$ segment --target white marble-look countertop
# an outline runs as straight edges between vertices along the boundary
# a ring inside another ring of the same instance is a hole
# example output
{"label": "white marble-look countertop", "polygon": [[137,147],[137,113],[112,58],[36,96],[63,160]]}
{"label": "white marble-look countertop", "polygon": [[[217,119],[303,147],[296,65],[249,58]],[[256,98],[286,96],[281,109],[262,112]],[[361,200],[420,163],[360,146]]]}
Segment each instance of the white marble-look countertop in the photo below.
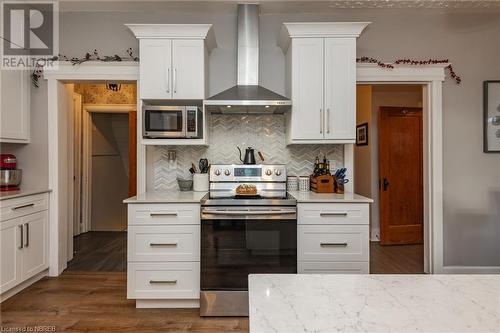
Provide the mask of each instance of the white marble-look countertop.
{"label": "white marble-look countertop", "polygon": [[292,195],[296,199],[298,203],[334,203],[338,202],[347,203],[371,203],[374,201],[372,199],[350,192],[346,192],[342,194],[334,193],[318,193],[311,191],[288,191],[288,193]]}
{"label": "white marble-look countertop", "polygon": [[206,192],[182,191],[175,190],[170,191],[156,191],[141,193],[133,197],[124,200],[123,202],[129,204],[154,203],[200,203],[201,199],[208,193]]}
{"label": "white marble-look countertop", "polygon": [[22,188],[18,191],[14,191],[0,192],[0,201],[10,199],[22,197],[38,194],[50,192],[52,190],[48,189],[22,189]]}
{"label": "white marble-look countertop", "polygon": [[306,274],[274,275],[258,274],[249,276],[250,333],[283,332],[289,333],[298,332],[500,332],[500,275],[312,275]]}

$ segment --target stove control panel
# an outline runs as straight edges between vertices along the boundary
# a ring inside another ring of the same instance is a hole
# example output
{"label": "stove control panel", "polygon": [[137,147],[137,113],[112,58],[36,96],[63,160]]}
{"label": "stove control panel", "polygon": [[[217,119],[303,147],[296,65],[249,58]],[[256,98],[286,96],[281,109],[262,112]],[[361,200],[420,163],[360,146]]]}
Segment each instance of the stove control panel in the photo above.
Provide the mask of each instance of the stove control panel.
{"label": "stove control panel", "polygon": [[210,181],[213,182],[286,182],[286,165],[238,165],[234,164],[232,165],[212,165],[210,171]]}

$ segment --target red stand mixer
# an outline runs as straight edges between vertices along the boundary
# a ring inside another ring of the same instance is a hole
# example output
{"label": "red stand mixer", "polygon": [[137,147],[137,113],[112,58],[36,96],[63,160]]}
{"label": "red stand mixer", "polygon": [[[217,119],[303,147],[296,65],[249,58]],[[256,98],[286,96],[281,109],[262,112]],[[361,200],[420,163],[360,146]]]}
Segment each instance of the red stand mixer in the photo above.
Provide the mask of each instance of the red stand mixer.
{"label": "red stand mixer", "polygon": [[0,192],[12,191],[16,191],[20,189],[19,186],[21,182],[22,176],[22,170],[17,168],[17,160],[15,155],[11,154],[0,154]]}

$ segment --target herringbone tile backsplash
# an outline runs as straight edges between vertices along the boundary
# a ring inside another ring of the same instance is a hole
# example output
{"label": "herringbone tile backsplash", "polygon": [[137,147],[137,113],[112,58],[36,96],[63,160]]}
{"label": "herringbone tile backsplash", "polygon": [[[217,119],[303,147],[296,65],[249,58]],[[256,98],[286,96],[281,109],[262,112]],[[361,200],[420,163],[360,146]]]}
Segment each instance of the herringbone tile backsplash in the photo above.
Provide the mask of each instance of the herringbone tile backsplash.
{"label": "herringbone tile backsplash", "polygon": [[[285,119],[283,115],[222,115],[212,114],[209,120],[209,139],[210,143],[209,147],[191,146],[156,146],[152,149],[154,165],[154,190],[178,189],[177,178],[190,178],[189,170],[192,162],[197,166],[200,158],[206,157],[211,164],[223,164],[240,163],[237,146],[241,147],[243,154],[246,147],[254,147],[257,161],[259,161],[257,151],[261,151],[264,155],[266,164],[286,164],[288,175],[306,176],[312,173],[316,155],[321,158],[325,155],[330,161],[332,170],[343,166],[343,145],[298,145],[286,146],[285,139]],[[177,159],[173,161],[168,161],[166,155],[168,151],[176,151]]]}

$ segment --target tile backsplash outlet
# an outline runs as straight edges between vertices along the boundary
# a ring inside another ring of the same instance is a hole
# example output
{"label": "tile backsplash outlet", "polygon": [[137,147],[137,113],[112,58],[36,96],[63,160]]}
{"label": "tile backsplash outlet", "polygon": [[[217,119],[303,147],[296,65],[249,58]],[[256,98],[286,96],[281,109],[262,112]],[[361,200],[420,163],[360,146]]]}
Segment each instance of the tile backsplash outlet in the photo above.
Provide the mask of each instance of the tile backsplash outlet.
{"label": "tile backsplash outlet", "polygon": [[[225,164],[240,163],[237,146],[241,147],[243,154],[246,147],[254,147],[257,161],[260,161],[256,151],[261,151],[265,159],[265,164],[286,164],[288,175],[306,176],[312,173],[316,155],[321,158],[325,155],[330,161],[332,171],[344,165],[343,145],[298,145],[286,146],[285,135],[285,117],[281,115],[244,115],[240,114],[228,115],[222,115],[212,114],[209,118],[209,146],[156,146],[147,153],[152,153],[153,169],[153,185],[155,190],[178,189],[177,178],[190,178],[191,176],[188,170],[192,162],[197,166],[200,158],[208,158],[211,164]],[[168,153],[176,151],[176,161],[168,160]]]}

